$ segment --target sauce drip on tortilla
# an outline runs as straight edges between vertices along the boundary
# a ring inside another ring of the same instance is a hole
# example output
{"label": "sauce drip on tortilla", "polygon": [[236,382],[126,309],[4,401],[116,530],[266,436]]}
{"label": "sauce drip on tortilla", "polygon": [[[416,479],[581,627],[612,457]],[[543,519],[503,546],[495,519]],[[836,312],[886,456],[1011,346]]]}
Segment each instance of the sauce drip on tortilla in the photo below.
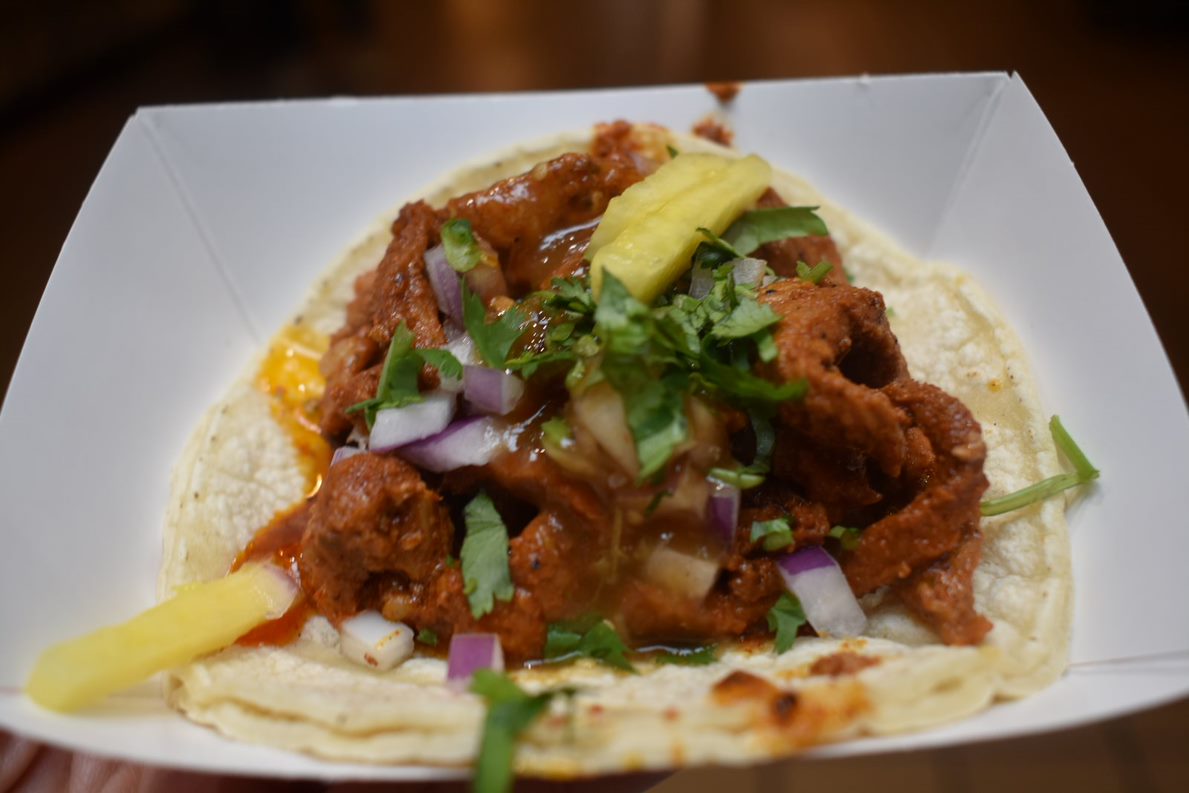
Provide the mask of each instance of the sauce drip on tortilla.
{"label": "sauce drip on tortilla", "polygon": [[[320,488],[331,459],[331,445],[322,437],[318,422],[319,403],[325,390],[325,379],[319,368],[320,361],[328,346],[328,338],[307,326],[296,322],[282,329],[273,340],[256,378],[257,387],[270,396],[271,414],[291,438],[299,467],[305,478],[306,499],[277,513],[269,523],[260,529],[234,561],[231,569],[236,570],[248,561],[270,561],[296,578],[310,500]],[[303,592],[281,618],[264,623],[240,638],[236,643],[242,646],[286,645],[298,637],[306,621],[315,611]]]}

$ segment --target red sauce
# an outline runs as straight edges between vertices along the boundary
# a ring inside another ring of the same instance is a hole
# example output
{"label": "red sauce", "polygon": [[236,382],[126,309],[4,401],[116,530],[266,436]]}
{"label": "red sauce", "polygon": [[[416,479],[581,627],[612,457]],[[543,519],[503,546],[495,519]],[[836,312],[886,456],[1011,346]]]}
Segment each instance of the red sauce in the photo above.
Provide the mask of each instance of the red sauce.
{"label": "red sauce", "polygon": [[307,620],[314,612],[312,607],[303,594],[299,594],[290,608],[280,618],[263,623],[242,636],[236,641],[237,645],[246,647],[267,646],[284,646],[296,640],[300,634]]}
{"label": "red sauce", "polygon": [[[276,515],[271,522],[258,532],[232,564],[232,572],[248,561],[271,561],[283,570],[294,571],[301,552],[302,539],[308,517],[309,506],[311,502],[307,500]],[[298,637],[307,619],[313,614],[313,610],[303,593],[299,593],[290,608],[279,618],[263,623],[238,639],[236,643],[241,646],[282,646],[290,643]]]}

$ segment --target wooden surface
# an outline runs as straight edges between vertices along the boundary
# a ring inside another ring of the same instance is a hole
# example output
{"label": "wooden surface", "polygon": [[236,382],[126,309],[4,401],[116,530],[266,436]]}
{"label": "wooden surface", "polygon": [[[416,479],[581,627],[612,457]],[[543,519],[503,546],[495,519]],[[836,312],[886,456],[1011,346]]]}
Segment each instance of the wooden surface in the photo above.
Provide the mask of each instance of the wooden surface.
{"label": "wooden surface", "polygon": [[[137,105],[272,97],[542,89],[810,76],[970,70],[1018,70],[1052,121],[1110,230],[1155,322],[1183,388],[1189,380],[1189,265],[1189,10],[1183,0],[1124,2],[890,2],[851,0],[812,2],[679,0],[590,2],[461,0],[434,2],[178,2],[122,1],[104,18],[89,3],[37,3],[0,21],[0,58],[11,66],[0,86],[0,204],[6,242],[0,303],[0,387],[5,387],[53,261],[92,179],[125,120]],[[1189,701],[1132,717],[1051,735],[905,755],[773,765],[744,771],[714,770],[674,777],[657,791],[756,791],[878,788],[883,791],[982,790],[1189,791]]]}

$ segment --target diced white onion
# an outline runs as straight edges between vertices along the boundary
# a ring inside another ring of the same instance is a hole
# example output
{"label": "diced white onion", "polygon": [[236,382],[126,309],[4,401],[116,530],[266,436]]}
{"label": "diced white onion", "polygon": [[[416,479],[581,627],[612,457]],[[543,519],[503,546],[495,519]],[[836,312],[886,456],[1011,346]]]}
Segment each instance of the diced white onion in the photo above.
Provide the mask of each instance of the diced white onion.
{"label": "diced white onion", "polygon": [[734,261],[732,276],[736,284],[754,286],[761,282],[767,268],[767,264],[764,260],[756,258],[743,258]]}
{"label": "diced white onion", "polygon": [[378,412],[370,434],[369,447],[373,452],[384,452],[435,435],[447,427],[454,415],[456,400],[452,393],[430,393],[423,396],[423,401],[405,407],[384,409]]}
{"label": "diced white onion", "polygon": [[389,621],[376,611],[364,611],[340,624],[340,650],[344,656],[361,665],[380,671],[390,670],[411,656],[414,649],[414,635],[411,628],[403,623]]}
{"label": "diced white onion", "polygon": [[717,563],[688,554],[679,552],[666,546],[658,546],[644,564],[644,577],[675,594],[697,600],[702,600],[713,586],[718,576],[719,567]]}
{"label": "diced white onion", "polygon": [[700,300],[704,298],[712,291],[714,284],[713,272],[708,268],[700,266],[695,266],[691,272],[691,280],[689,290],[689,295],[695,299]]}
{"label": "diced white onion", "polygon": [[623,402],[620,396],[609,384],[602,383],[586,389],[573,399],[571,405],[574,417],[595,439],[600,447],[625,471],[634,477],[638,473],[639,464],[633,437],[627,423]]}
{"label": "diced white onion", "polygon": [[[448,342],[444,348],[465,366],[474,365],[480,363],[473,340],[464,332],[457,335]],[[463,391],[464,383],[462,378],[452,379],[441,375],[439,389],[451,393],[459,393]]]}

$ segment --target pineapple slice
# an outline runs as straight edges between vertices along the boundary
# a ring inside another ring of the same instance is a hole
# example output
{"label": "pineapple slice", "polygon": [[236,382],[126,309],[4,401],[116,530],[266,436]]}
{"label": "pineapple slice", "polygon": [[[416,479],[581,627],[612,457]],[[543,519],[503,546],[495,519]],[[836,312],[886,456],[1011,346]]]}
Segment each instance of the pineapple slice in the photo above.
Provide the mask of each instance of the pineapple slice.
{"label": "pineapple slice", "polygon": [[224,648],[258,624],[283,615],[298,594],[296,584],[280,569],[270,565],[249,564],[221,579],[182,588],[174,597],[119,625],[103,628],[82,637],[53,646],[40,656],[25,688],[32,701],[52,710],[64,712],[85,707],[116,691],[136,683],[160,671],[182,665],[202,655]]}
{"label": "pineapple slice", "polygon": [[586,249],[585,258],[590,261],[598,251],[611,242],[637,217],[650,212],[726,168],[730,161],[722,156],[699,153],[690,153],[677,156],[664,164],[648,177],[630,187],[620,195],[610,201]]}
{"label": "pineapple slice", "polygon": [[[703,226],[720,235],[744,211],[755,202],[767,187],[771,178],[771,167],[762,159],[753,155],[729,163],[723,170],[714,173],[658,206],[641,210],[618,235],[595,254],[591,263],[592,288],[596,297],[600,294],[604,271],[613,273],[638,300],[648,305],[689,267],[692,253],[703,238],[696,229]],[[672,162],[677,162],[688,155],[681,155]]]}

